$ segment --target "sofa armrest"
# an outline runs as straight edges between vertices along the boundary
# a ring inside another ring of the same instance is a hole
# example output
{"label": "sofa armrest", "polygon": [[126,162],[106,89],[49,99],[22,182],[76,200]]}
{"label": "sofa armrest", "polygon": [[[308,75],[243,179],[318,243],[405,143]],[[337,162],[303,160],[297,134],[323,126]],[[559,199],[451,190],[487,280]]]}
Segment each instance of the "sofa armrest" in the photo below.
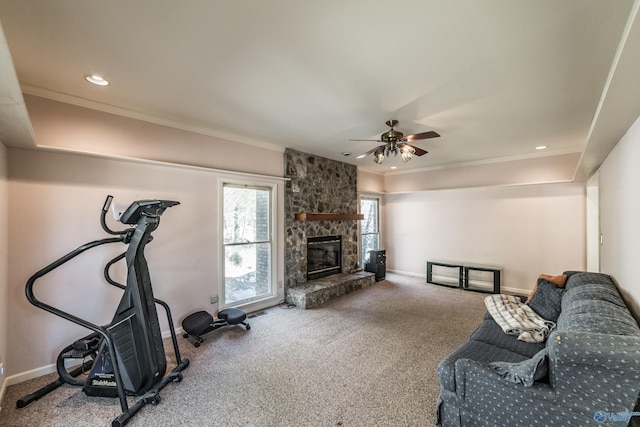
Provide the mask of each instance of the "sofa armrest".
{"label": "sofa armrest", "polygon": [[548,383],[538,382],[529,387],[519,384],[510,382],[506,380],[500,375],[486,365],[470,359],[463,358],[456,361],[455,365],[456,387],[456,393],[458,398],[463,402],[478,401],[482,401],[487,394],[494,396],[500,396],[499,399],[520,398],[526,397],[526,399],[538,400],[547,404],[556,400],[556,395],[554,391]]}
{"label": "sofa armrest", "polygon": [[588,366],[604,365],[609,369],[623,370],[625,372],[640,372],[640,336],[619,335],[585,332],[555,331],[550,335],[548,344],[550,360],[557,365],[564,364],[576,364]]}
{"label": "sofa armrest", "polygon": [[550,382],[563,404],[574,411],[599,410],[610,412],[631,411],[640,392],[640,336],[618,335],[586,332],[554,331],[548,338]]}

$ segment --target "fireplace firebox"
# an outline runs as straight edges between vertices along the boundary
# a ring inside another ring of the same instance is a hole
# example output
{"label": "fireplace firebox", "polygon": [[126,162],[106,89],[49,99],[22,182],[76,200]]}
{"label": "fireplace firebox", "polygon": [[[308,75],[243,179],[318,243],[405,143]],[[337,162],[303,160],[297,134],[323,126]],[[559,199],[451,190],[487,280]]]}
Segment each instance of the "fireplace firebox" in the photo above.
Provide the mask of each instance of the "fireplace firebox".
{"label": "fireplace firebox", "polygon": [[342,272],[342,236],[338,235],[326,236],[311,237],[307,239],[307,280],[311,280]]}

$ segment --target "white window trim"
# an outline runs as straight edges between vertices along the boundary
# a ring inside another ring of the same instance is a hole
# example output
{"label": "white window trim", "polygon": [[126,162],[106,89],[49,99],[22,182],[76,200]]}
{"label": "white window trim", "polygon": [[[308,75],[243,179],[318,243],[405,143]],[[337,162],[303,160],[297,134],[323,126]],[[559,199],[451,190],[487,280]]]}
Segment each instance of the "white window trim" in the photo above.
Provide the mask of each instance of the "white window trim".
{"label": "white window trim", "polygon": [[[245,180],[221,177],[218,181],[218,227],[219,239],[218,280],[217,292],[218,296],[218,311],[230,307],[241,309],[247,312],[257,311],[280,303],[284,297],[283,289],[279,285],[278,276],[279,240],[277,223],[278,219],[278,185],[272,181],[252,180]],[[225,305],[225,262],[224,255],[225,251],[224,236],[224,184],[250,188],[268,188],[270,192],[270,219],[269,230],[271,246],[271,270],[270,274],[271,286],[271,294],[244,301],[242,304]]]}
{"label": "white window trim", "polygon": [[[382,228],[382,206],[383,198],[380,194],[360,193],[358,195],[358,209],[360,212],[361,203],[362,199],[376,199],[378,202],[378,239],[380,248],[384,247]],[[358,246],[359,262],[362,263],[364,259],[362,251],[362,230],[361,221],[358,221]],[[364,264],[360,266],[364,269]]]}

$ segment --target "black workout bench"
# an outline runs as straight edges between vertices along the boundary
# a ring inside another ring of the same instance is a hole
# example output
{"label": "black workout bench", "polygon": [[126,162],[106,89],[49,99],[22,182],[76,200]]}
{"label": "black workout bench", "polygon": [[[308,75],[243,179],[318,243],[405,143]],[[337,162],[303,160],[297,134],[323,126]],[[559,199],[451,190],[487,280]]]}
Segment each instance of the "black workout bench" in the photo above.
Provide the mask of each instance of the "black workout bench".
{"label": "black workout bench", "polygon": [[244,326],[246,330],[250,330],[250,324],[245,321],[247,316],[245,312],[241,310],[233,308],[228,308],[218,312],[218,319],[214,319],[212,315],[205,311],[198,311],[188,316],[182,321],[182,325],[184,332],[184,338],[192,337],[195,339],[194,346],[198,348],[203,341],[202,335],[222,327],[240,324]]}

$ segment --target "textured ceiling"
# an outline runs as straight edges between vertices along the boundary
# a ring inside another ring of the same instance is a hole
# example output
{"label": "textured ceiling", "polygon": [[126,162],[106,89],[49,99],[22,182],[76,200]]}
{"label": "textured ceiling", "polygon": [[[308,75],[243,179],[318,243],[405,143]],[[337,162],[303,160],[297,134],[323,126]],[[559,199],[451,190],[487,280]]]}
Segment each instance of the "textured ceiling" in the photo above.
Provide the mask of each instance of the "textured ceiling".
{"label": "textured ceiling", "polygon": [[[0,0],[0,19],[11,58],[21,90],[28,93],[219,136],[238,142],[291,148],[387,172],[392,164],[404,169],[423,168],[581,152],[587,147],[593,124],[634,7],[633,0],[602,1],[598,0],[504,0],[302,1],[298,0],[232,1],[59,1]],[[430,153],[402,165],[398,157],[375,166],[371,156],[357,161],[355,156],[375,146],[376,142],[353,142],[348,139],[375,139],[386,130],[385,120],[399,119],[398,130],[410,134],[434,130],[443,136],[415,143]],[[112,83],[107,87],[90,86],[82,77],[91,73],[101,74]],[[533,149],[540,144],[550,147],[541,154]],[[12,85],[3,75],[2,87]],[[343,158],[342,151],[354,154]]]}

